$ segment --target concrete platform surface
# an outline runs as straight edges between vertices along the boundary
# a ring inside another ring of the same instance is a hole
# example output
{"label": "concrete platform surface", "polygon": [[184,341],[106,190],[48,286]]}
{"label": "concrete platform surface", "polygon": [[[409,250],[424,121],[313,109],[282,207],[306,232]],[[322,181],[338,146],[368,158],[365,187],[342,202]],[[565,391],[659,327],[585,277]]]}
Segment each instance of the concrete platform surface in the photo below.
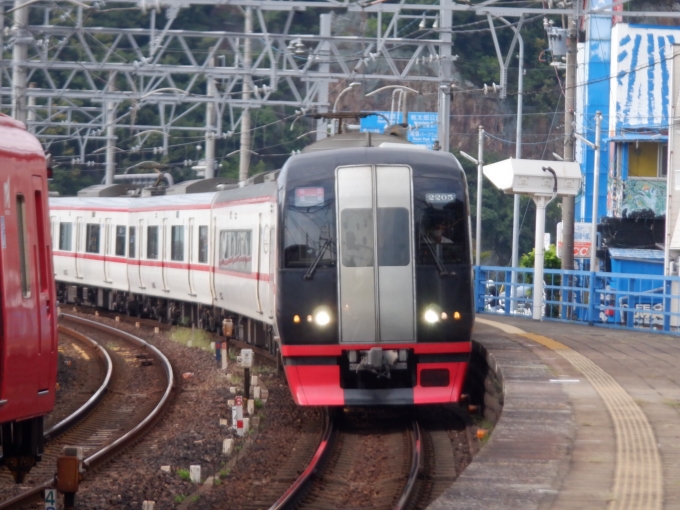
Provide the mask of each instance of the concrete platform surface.
{"label": "concrete platform surface", "polygon": [[585,326],[483,314],[478,315],[473,338],[486,349],[488,359],[502,378],[505,396],[503,413],[489,441],[452,487],[431,505],[430,509],[510,509],[569,510],[614,509],[645,510],[680,509],[680,337]]}

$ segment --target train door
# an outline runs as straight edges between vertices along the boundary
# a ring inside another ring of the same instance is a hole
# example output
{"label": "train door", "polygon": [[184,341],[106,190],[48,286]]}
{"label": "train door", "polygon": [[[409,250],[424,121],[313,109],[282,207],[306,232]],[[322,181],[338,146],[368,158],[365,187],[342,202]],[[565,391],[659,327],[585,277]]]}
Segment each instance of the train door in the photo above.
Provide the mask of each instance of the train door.
{"label": "train door", "polygon": [[341,341],[346,343],[365,342],[406,342],[414,340],[415,311],[413,248],[411,169],[405,166],[362,166],[358,167],[341,167],[336,170],[338,230],[340,323]]}
{"label": "train door", "polygon": [[257,249],[256,251],[251,248],[251,252],[257,253],[257,259],[256,272],[257,276],[256,283],[256,294],[257,312],[261,314],[264,312],[261,303],[261,287],[263,286],[262,271],[262,267],[261,263],[263,256],[263,230],[262,213],[258,213],[258,230]]}
{"label": "train door", "polygon": [[268,284],[269,294],[269,312],[268,316],[270,320],[274,318],[276,286],[276,245],[275,227],[273,227],[268,231],[269,239],[269,280]]}
{"label": "train door", "polygon": [[75,260],[75,266],[76,278],[82,279],[83,277],[81,270],[81,261],[80,263],[81,256],[84,251],[83,246],[83,218],[78,216],[76,219],[76,237]]}
{"label": "train door", "polygon": [[29,240],[34,252],[35,273],[38,277],[37,288],[37,299],[38,303],[37,316],[39,335],[38,379],[39,381],[38,392],[49,392],[49,382],[55,368],[51,364],[54,345],[54,333],[51,326],[52,322],[51,281],[50,269],[51,251],[51,243],[48,238],[47,224],[45,224],[46,212],[44,208],[45,197],[43,179],[38,176],[33,176],[32,181],[34,197],[36,237]]}
{"label": "train door", "polygon": [[194,274],[193,265],[196,261],[196,245],[197,241],[195,240],[194,223],[194,218],[189,218],[187,230],[188,243],[187,256],[187,267],[188,279],[189,295],[196,296],[194,288]]}
{"label": "train door", "polygon": [[144,220],[140,219],[139,222],[137,234],[137,254],[139,283],[141,290],[146,288],[142,274],[143,276],[142,260],[146,253],[145,246],[142,241],[147,239],[144,233]]}
{"label": "train door", "polygon": [[111,239],[112,235],[112,227],[110,218],[106,218],[104,228],[104,281],[107,283],[111,283],[112,281],[110,277],[110,261],[112,241]]}
{"label": "train door", "polygon": [[168,227],[168,219],[163,217],[162,222],[162,227],[160,244],[161,248],[160,252],[161,262],[161,272],[163,288],[164,292],[169,290],[166,282],[166,262],[168,258],[168,251],[167,247],[168,239],[167,233]]}

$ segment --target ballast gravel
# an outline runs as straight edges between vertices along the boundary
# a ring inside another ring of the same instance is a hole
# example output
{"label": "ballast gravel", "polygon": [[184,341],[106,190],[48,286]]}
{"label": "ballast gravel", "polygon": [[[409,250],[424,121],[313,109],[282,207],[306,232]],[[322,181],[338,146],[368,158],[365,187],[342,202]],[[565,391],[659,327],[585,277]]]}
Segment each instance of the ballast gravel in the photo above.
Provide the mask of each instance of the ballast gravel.
{"label": "ballast gravel", "polygon": [[[87,474],[76,496],[76,504],[78,509],[103,509],[112,508],[141,509],[144,501],[154,501],[156,510],[181,507],[198,508],[212,508],[212,501],[218,508],[239,509],[259,491],[257,481],[283,463],[301,431],[310,427],[321,430],[322,417],[318,410],[296,406],[293,402],[284,377],[278,374],[274,365],[256,356],[252,374],[257,375],[268,390],[268,400],[255,414],[259,419],[259,429],[240,439],[230,427],[220,425],[220,419],[227,419],[230,426],[232,421],[228,400],[235,398],[230,392],[230,386],[242,387],[243,370],[230,359],[228,370],[232,380],[221,370],[213,352],[186,346],[171,340],[169,331],[154,332],[148,327],[136,328],[131,324],[98,317],[99,321],[138,336],[158,347],[172,362],[176,381],[175,395],[169,409],[140,441],[93,474]],[[187,480],[191,465],[200,465],[202,481],[211,476],[221,479],[219,484],[200,494],[196,492],[201,485]],[[234,438],[235,450],[231,457],[222,454],[222,445],[225,438]],[[254,440],[248,449],[243,448],[246,440]],[[161,466],[169,466],[170,472],[161,471]],[[67,308],[63,312],[82,315]],[[45,508],[43,503],[30,508]],[[86,318],[93,319],[90,314],[81,314]],[[241,457],[234,463],[233,456]]]}

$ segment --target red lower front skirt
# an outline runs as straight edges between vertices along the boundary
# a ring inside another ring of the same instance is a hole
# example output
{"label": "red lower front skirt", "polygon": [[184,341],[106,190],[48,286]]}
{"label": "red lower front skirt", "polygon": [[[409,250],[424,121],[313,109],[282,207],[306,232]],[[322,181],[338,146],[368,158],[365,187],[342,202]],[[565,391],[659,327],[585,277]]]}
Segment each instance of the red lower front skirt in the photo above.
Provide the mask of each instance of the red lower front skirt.
{"label": "red lower front skirt", "polygon": [[[371,347],[363,345],[283,346],[282,351],[286,375],[293,398],[297,404],[313,406],[408,405],[448,403],[458,402],[463,386],[468,364],[467,359],[471,346],[470,341],[447,344],[380,345],[384,349],[410,349],[417,355],[427,355],[431,362],[417,363],[416,386],[409,388],[375,389],[345,389],[341,387],[340,367],[335,360],[347,350],[365,350]],[[448,361],[452,354],[466,361]],[[447,361],[435,361],[438,355]]]}

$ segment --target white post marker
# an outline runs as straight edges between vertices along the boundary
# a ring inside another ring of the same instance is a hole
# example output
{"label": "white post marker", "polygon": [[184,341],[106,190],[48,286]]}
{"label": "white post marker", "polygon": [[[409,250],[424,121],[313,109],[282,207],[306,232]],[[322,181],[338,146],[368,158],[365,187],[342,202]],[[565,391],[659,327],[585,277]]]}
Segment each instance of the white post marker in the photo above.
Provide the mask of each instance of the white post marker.
{"label": "white post marker", "polygon": [[57,510],[57,493],[56,489],[45,489],[45,510]]}
{"label": "white post marker", "polygon": [[252,399],[248,399],[247,404],[247,414],[249,415],[253,415],[254,413],[254,400]]}
{"label": "white post marker", "polygon": [[227,355],[228,357],[227,348],[227,343],[228,342],[224,341],[221,344],[221,366],[222,370],[226,371],[227,369]]}
{"label": "white post marker", "polygon": [[241,366],[244,368],[251,368],[252,366],[253,354],[253,350],[251,349],[242,349],[241,352]]}
{"label": "white post marker", "polygon": [[190,465],[190,478],[192,483],[200,483],[201,479],[201,466],[199,465]]}
{"label": "white post marker", "polygon": [[250,418],[243,418],[242,423],[243,421],[243,430],[242,435],[243,435],[247,434],[250,429]]}
{"label": "white post marker", "polygon": [[235,398],[235,404],[232,408],[232,420],[233,426],[236,430],[237,436],[242,437],[244,434],[244,430],[243,405],[242,407],[243,399],[240,395]]}
{"label": "white post marker", "polygon": [[222,453],[225,455],[230,456],[233,452],[234,446],[234,442],[233,438],[228,438],[223,440],[223,444]]}
{"label": "white post marker", "polygon": [[260,399],[261,397],[261,389],[259,386],[255,386],[253,389],[253,398],[256,399]]}
{"label": "white post marker", "polygon": [[145,500],[144,502],[143,500],[142,510],[155,510],[155,501],[153,501]]}

